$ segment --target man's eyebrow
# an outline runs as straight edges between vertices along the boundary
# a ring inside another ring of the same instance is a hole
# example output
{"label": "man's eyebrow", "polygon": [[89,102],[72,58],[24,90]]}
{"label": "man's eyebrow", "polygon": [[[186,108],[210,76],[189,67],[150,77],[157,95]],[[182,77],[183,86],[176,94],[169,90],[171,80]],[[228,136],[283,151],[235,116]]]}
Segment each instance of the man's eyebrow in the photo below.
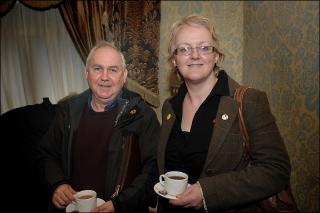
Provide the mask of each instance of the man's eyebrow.
{"label": "man's eyebrow", "polygon": [[108,68],[119,68],[119,66],[115,65],[110,65],[112,66],[108,66]]}
{"label": "man's eyebrow", "polygon": [[98,64],[92,64],[91,67],[102,67],[102,65]]}
{"label": "man's eyebrow", "polygon": [[[120,66],[116,65],[109,65],[111,66],[107,66],[106,68],[111,69],[120,69]],[[96,67],[103,68],[103,66],[99,64],[93,64],[89,67]]]}
{"label": "man's eyebrow", "polygon": [[[109,65],[111,66],[106,66],[111,68],[116,67],[120,67],[117,65]],[[90,66],[101,66],[102,67],[104,65],[97,64],[93,64]]]}

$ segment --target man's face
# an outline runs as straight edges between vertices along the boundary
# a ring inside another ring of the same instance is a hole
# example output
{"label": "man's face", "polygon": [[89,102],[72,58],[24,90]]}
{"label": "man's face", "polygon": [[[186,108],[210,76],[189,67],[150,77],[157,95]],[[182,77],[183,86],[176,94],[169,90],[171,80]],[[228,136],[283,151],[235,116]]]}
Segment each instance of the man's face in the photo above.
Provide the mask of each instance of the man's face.
{"label": "man's face", "polygon": [[86,70],[86,77],[88,84],[92,91],[93,95],[92,97],[94,102],[102,104],[106,104],[112,100],[118,95],[126,81],[128,72],[123,66],[123,61],[122,63],[121,57],[118,51],[112,48],[107,46],[96,49],[94,53],[93,53]]}

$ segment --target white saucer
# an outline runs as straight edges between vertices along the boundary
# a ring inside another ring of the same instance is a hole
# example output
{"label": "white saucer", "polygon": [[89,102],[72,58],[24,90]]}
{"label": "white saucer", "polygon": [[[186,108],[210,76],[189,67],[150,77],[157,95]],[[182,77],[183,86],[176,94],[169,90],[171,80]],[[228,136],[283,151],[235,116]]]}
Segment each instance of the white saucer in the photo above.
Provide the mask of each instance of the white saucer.
{"label": "white saucer", "polygon": [[[72,211],[76,211],[75,205],[72,203],[70,203],[66,208],[66,212],[69,213],[74,212]],[[97,198],[97,206],[99,206],[103,204],[104,202],[105,204],[105,201],[99,198]]]}
{"label": "white saucer", "polygon": [[[159,195],[162,197],[166,198],[167,199],[177,199],[177,197],[172,195],[166,194],[168,195],[164,195],[158,192],[165,189],[164,188],[160,183],[159,181],[158,183],[154,185],[154,191]],[[187,187],[190,187],[190,185],[189,183]]]}
{"label": "white saucer", "polygon": [[160,183],[159,181],[158,183],[154,185],[154,191],[159,195],[162,197],[166,198],[167,199],[177,199],[176,196],[171,195],[167,194],[168,195],[164,195],[158,192],[161,190],[164,190],[164,188]]}

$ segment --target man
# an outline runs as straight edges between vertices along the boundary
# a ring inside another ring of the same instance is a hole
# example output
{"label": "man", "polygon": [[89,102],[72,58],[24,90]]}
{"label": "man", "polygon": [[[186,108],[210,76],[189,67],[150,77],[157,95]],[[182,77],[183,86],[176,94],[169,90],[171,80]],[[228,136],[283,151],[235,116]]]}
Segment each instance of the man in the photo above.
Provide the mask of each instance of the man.
{"label": "man", "polygon": [[[65,99],[57,105],[56,116],[52,125],[42,140],[41,146],[42,160],[44,166],[45,176],[52,193],[52,204],[55,209],[63,209],[74,200],[73,195],[78,191],[86,189],[95,190],[99,198],[105,199],[105,203],[92,210],[94,211],[113,212],[148,212],[148,203],[153,193],[153,182],[155,177],[156,167],[155,155],[159,130],[159,123],[153,110],[136,94],[123,87],[128,75],[123,54],[110,43],[103,41],[95,46],[89,54],[86,63],[85,75],[90,89],[79,95]],[[123,153],[129,138],[137,138],[139,150],[130,157],[129,162],[138,157],[142,167],[140,171],[126,187],[118,183],[122,163]]]}

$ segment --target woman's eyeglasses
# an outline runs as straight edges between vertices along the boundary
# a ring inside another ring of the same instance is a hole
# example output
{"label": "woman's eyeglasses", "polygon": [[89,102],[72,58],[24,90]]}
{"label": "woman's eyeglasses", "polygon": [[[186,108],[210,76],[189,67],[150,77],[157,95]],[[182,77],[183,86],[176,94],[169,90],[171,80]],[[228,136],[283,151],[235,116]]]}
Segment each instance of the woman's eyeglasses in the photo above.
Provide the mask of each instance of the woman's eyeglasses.
{"label": "woman's eyeglasses", "polygon": [[193,50],[196,50],[199,54],[203,55],[210,54],[214,52],[215,48],[214,46],[199,46],[195,47],[180,47],[175,49],[174,52],[175,55],[183,55],[187,56],[190,55]]}

